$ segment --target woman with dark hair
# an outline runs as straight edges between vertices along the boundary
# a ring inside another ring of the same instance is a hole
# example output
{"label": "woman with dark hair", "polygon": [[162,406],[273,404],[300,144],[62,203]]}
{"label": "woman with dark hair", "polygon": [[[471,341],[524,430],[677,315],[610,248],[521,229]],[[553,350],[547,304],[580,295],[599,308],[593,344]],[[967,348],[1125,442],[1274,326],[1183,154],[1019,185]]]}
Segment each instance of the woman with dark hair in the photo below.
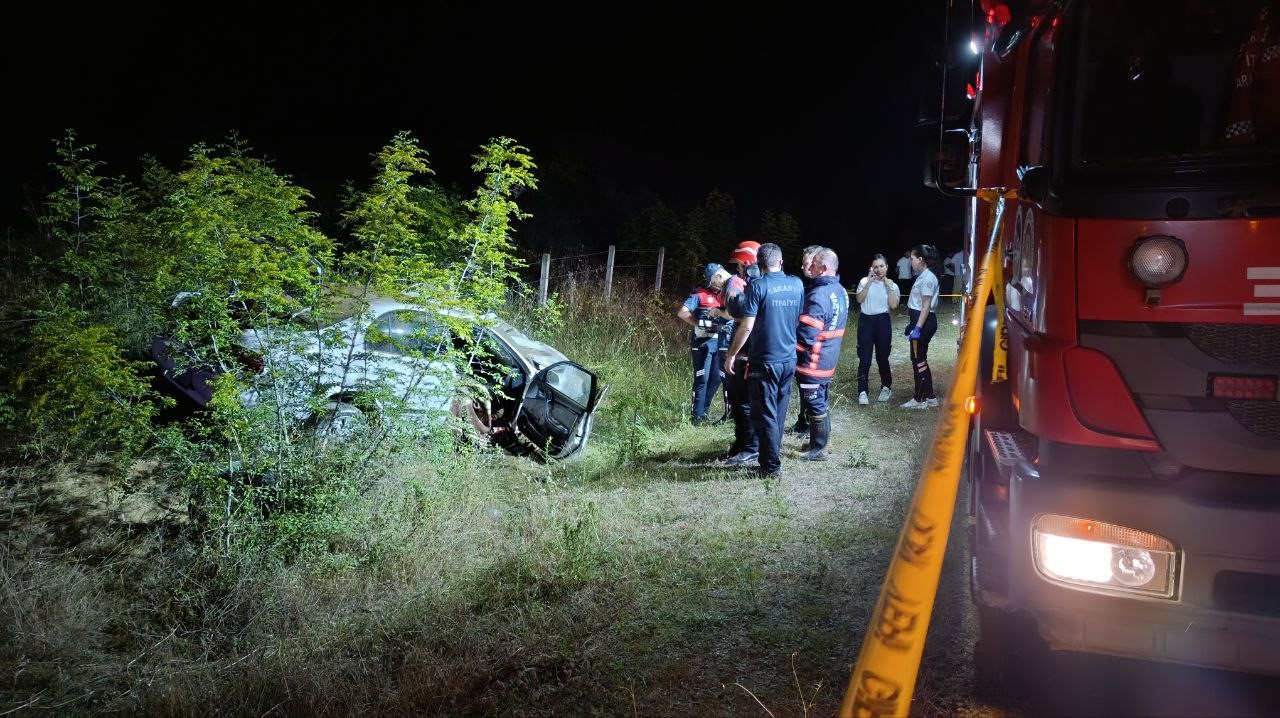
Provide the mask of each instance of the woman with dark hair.
{"label": "woman with dark hair", "polygon": [[910,351],[915,387],[914,397],[901,407],[910,409],[920,409],[937,407],[939,402],[934,391],[931,372],[927,359],[928,343],[937,330],[936,310],[940,295],[938,275],[941,269],[938,251],[933,245],[921,244],[911,249],[911,265],[913,270],[920,272],[913,283],[908,301],[909,321],[904,332],[910,341]]}
{"label": "woman with dark hair", "polygon": [[889,358],[892,329],[890,312],[898,307],[900,300],[899,286],[887,276],[887,263],[883,254],[875,254],[868,273],[861,279],[855,290],[855,296],[860,306],[857,333],[857,349],[858,363],[857,376],[859,405],[870,404],[869,389],[869,375],[873,347],[881,385],[878,401],[885,402],[891,398],[891,376]]}

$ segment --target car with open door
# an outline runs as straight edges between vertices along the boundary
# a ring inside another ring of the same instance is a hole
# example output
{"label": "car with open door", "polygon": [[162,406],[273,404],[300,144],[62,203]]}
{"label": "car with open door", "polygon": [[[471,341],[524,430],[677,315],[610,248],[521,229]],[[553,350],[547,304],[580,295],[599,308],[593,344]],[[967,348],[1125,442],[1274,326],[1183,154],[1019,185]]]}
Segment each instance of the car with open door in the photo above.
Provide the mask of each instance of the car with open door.
{"label": "car with open door", "polygon": [[[340,436],[370,422],[369,413],[379,411],[376,402],[360,401],[361,396],[396,397],[408,412],[441,418],[450,412],[474,428],[477,438],[513,446],[521,438],[549,458],[564,459],[576,455],[586,445],[604,388],[597,375],[548,344],[535,339],[492,314],[481,317],[454,310],[428,308],[395,298],[371,297],[323,315],[297,314],[287,326],[244,328],[239,345],[232,350],[236,369],[248,372],[249,386],[240,399],[254,404],[270,391],[297,421],[327,435]],[[181,362],[182,349],[161,336],[153,343],[152,355],[170,392],[204,408],[212,397],[211,382],[229,367]],[[469,365],[469,380],[447,356],[463,356]]]}

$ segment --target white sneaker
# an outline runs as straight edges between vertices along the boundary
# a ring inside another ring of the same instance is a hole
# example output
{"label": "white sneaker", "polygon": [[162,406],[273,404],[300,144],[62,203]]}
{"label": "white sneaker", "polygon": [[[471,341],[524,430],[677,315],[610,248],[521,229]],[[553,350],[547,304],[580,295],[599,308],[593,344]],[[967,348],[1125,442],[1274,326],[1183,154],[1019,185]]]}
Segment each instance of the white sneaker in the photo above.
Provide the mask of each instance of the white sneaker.
{"label": "white sneaker", "polygon": [[879,394],[878,399],[879,402],[887,402],[891,397],[891,389],[887,386],[882,388]]}
{"label": "white sneaker", "polygon": [[858,400],[859,405],[869,405],[869,400],[868,393],[864,391],[859,393]]}
{"label": "white sneaker", "polygon": [[900,405],[901,408],[910,409],[921,409],[926,407],[926,404],[916,401],[914,398]]}
{"label": "white sneaker", "polygon": [[940,402],[937,397],[927,399],[923,402],[924,408],[936,408],[940,406]]}

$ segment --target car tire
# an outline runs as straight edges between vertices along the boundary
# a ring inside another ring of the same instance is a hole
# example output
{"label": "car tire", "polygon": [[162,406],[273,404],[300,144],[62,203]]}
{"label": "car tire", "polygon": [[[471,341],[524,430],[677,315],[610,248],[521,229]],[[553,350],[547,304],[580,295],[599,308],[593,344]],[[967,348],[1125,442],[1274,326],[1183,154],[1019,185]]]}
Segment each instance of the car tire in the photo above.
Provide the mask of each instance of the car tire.
{"label": "car tire", "polygon": [[312,427],[315,438],[322,441],[329,440],[346,441],[360,433],[368,431],[371,425],[370,416],[355,403],[344,400],[335,400],[326,403],[322,410],[316,413],[309,423]]}
{"label": "car tire", "polygon": [[487,397],[483,399],[476,399],[464,396],[454,398],[451,408],[452,415],[463,423],[455,432],[455,439],[460,442],[469,441],[482,446],[488,444],[493,431],[492,422],[491,405]]}

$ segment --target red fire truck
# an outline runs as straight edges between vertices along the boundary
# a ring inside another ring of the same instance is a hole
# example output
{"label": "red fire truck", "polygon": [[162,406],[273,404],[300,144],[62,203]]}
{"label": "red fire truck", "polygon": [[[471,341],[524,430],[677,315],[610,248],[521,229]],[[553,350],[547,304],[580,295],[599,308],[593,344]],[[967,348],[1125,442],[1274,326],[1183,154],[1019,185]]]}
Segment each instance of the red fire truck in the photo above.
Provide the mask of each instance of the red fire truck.
{"label": "red fire truck", "polygon": [[975,187],[1017,190],[1002,217],[1002,274],[992,288],[1002,302],[967,308],[966,321],[983,323],[983,358],[966,470],[972,531],[971,584],[983,631],[974,657],[980,683],[1001,682],[1044,647],[1263,673],[1280,673],[1280,202],[1280,1],[1072,0],[1013,3],[982,0],[974,31],[958,44],[974,54],[960,86],[969,88],[967,127],[937,129],[926,182],[949,194],[970,195],[966,255],[972,268],[993,234],[987,205],[972,197]]}

